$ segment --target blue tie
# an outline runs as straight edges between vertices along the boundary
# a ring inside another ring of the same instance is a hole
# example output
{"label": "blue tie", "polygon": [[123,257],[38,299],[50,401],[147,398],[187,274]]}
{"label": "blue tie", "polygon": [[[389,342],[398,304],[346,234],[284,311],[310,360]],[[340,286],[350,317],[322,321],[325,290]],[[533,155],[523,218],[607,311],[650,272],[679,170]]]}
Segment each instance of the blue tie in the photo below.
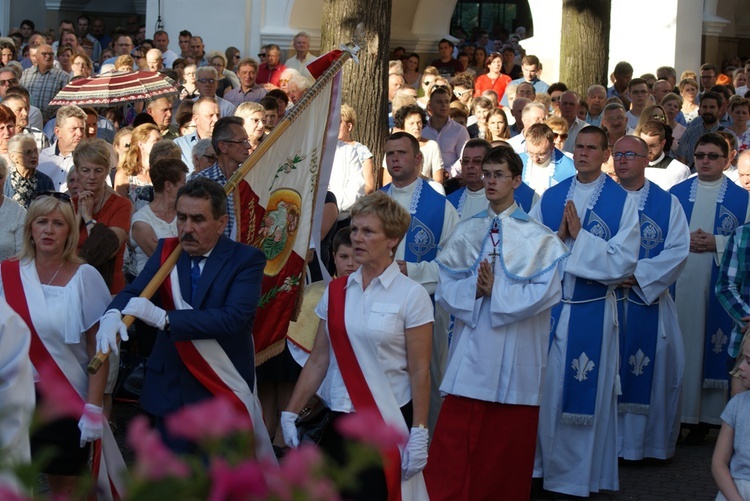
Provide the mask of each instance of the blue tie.
{"label": "blue tie", "polygon": [[191,298],[195,296],[196,291],[201,273],[200,266],[201,261],[205,259],[205,256],[191,256],[192,261],[191,276],[191,287],[192,285],[191,294]]}

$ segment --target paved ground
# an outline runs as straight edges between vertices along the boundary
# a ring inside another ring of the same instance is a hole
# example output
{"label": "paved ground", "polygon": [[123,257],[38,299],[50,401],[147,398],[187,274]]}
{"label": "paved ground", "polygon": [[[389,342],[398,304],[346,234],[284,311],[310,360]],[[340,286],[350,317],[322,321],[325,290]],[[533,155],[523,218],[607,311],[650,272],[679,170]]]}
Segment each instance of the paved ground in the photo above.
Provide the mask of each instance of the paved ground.
{"label": "paved ground", "polygon": [[[678,444],[674,459],[667,461],[648,460],[638,462],[620,461],[620,492],[604,492],[590,497],[595,501],[615,500],[620,501],[694,501],[710,500],[715,498],[717,491],[710,472],[710,462],[718,431],[713,429],[707,441],[703,445],[694,446]],[[116,436],[127,462],[132,462],[132,453],[123,442],[128,420],[139,412],[134,405],[118,403],[115,407],[115,419],[117,423]],[[570,498],[562,497],[547,497],[541,496],[533,499],[544,500],[550,499],[561,500]]]}

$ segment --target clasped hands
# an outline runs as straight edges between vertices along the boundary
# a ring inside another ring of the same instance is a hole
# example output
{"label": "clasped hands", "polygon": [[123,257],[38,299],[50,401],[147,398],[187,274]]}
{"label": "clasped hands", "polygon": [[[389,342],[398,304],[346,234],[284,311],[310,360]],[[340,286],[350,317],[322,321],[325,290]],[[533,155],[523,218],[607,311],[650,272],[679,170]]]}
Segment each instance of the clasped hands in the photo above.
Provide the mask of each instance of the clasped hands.
{"label": "clasped hands", "polygon": [[700,253],[707,252],[712,252],[716,251],[716,242],[715,237],[713,234],[705,232],[700,228],[690,234],[690,252]]}
{"label": "clasped hands", "polygon": [[130,299],[128,303],[121,312],[115,309],[108,310],[100,319],[99,326],[96,336],[97,350],[105,354],[112,350],[115,355],[119,353],[117,337],[119,333],[121,341],[126,341],[130,338],[127,333],[127,328],[122,321],[122,315],[131,315],[141,320],[148,325],[163,330],[166,325],[167,314],[165,310],[154,305],[149,299],[139,297],[135,297]]}
{"label": "clasped hands", "polygon": [[582,227],[574,202],[570,199],[565,206],[562,219],[557,232],[558,237],[564,242],[569,237],[576,239]]}
{"label": "clasped hands", "polygon": [[485,259],[479,263],[477,282],[476,297],[477,299],[484,296],[490,297],[494,283],[494,273],[492,264]]}

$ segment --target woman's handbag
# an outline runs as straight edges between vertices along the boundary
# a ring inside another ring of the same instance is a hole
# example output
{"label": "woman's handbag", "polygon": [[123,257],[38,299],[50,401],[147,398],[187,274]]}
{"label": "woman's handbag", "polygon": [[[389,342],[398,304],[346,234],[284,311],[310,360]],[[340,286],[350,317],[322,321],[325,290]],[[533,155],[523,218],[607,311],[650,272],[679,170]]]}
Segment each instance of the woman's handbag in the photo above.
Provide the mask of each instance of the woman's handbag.
{"label": "woman's handbag", "polygon": [[319,444],[333,419],[333,412],[318,395],[314,395],[300,412],[295,423],[297,427],[299,440],[300,443],[308,443]]}

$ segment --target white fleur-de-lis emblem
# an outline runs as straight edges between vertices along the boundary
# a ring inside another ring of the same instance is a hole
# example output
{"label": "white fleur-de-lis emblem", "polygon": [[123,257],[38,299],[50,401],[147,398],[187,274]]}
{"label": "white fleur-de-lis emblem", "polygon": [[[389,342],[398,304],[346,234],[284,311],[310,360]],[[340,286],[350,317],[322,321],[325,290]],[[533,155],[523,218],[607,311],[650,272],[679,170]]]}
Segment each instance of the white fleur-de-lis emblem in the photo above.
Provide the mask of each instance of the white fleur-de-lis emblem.
{"label": "white fleur-de-lis emblem", "polygon": [[714,347],[712,351],[717,354],[721,353],[723,350],[723,345],[728,343],[728,339],[726,335],[725,335],[720,328],[716,333],[712,336],[711,341]]}
{"label": "white fleur-de-lis emblem", "polygon": [[633,367],[631,371],[635,376],[642,375],[645,367],[649,365],[651,359],[647,356],[639,349],[636,354],[629,357],[629,364]]}
{"label": "white fleur-de-lis emblem", "polygon": [[589,372],[595,367],[595,363],[589,359],[585,352],[583,352],[578,358],[573,360],[571,366],[575,371],[576,369],[575,379],[581,382],[588,379],[587,374]]}

